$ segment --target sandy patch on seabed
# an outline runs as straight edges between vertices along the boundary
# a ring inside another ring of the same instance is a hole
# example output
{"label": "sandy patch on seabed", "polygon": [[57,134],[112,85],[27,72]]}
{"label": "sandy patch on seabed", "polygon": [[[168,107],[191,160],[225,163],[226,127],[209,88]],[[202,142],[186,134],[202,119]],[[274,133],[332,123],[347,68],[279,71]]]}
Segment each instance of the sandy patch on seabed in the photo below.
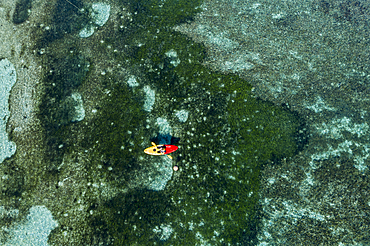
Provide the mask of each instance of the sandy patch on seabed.
{"label": "sandy patch on seabed", "polygon": [[11,91],[9,102],[11,115],[7,124],[7,129],[8,133],[13,132],[12,136],[17,145],[17,152],[23,156],[27,157],[29,151],[37,149],[37,146],[42,144],[42,132],[40,132],[40,123],[37,117],[37,109],[43,91],[40,80],[42,69],[36,56],[36,52],[33,48],[32,37],[32,33],[40,23],[45,14],[45,1],[32,1],[32,12],[27,21],[17,25],[13,24],[12,19],[15,8],[16,1],[12,0],[6,0],[0,2],[0,58],[6,58],[13,64],[16,70],[17,80]]}
{"label": "sandy patch on seabed", "polygon": [[[0,177],[7,177],[1,188],[8,189],[8,185],[21,180],[17,191],[22,192],[19,200],[14,196],[7,197],[6,194],[0,201],[0,206],[18,211],[29,206],[41,205],[52,211],[52,215],[56,216],[55,207],[61,204],[60,199],[65,199],[71,203],[74,189],[70,186],[64,189],[56,189],[56,184],[52,181],[41,180],[48,165],[45,161],[45,138],[42,126],[38,116],[39,107],[44,91],[42,80],[43,70],[41,59],[37,55],[39,51],[34,50],[35,31],[39,28],[49,28],[42,24],[47,22],[50,9],[54,3],[49,1],[32,0],[32,11],[27,21],[17,25],[13,24],[12,19],[16,5],[14,0],[0,1],[0,59],[8,59],[16,68],[17,80],[11,91],[9,102],[11,114],[7,124],[7,131],[16,145],[17,149],[10,162],[4,162],[0,164]],[[0,231],[0,242],[11,243],[6,238],[18,224],[16,220],[12,220],[9,224],[2,224]],[[22,218],[29,213],[22,211],[18,218]],[[76,215],[70,217],[76,220],[81,219]],[[10,169],[14,171],[9,175],[5,175]],[[66,187],[66,183],[59,185]],[[68,206],[64,203],[64,208]]]}

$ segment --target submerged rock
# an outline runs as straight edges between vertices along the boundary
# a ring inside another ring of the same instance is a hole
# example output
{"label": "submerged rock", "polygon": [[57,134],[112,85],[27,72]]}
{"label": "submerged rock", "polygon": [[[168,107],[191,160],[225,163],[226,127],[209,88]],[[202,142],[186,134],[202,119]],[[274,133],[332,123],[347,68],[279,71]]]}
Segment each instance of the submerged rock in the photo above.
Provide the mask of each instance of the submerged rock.
{"label": "submerged rock", "polygon": [[143,90],[145,94],[145,97],[144,106],[143,106],[145,111],[150,112],[152,111],[154,103],[155,103],[155,92],[150,86],[146,85],[147,86],[144,86]]}
{"label": "submerged rock", "polygon": [[14,65],[7,59],[2,59],[0,62],[0,122],[0,163],[4,161],[4,159],[10,157],[15,153],[16,149],[16,145],[13,141],[9,141],[8,134],[6,130],[6,125],[10,114],[8,101],[9,101],[10,92],[17,79],[16,72]]}
{"label": "submerged rock", "polygon": [[127,82],[130,87],[135,87],[139,86],[139,82],[138,84],[136,77],[133,75],[131,75],[127,81]]}
{"label": "submerged rock", "polygon": [[31,14],[32,0],[18,0],[16,4],[16,7],[13,16],[13,23],[16,24],[20,24],[24,22],[28,19],[30,12]]}
{"label": "submerged rock", "polygon": [[175,114],[180,122],[186,122],[188,118],[189,112],[186,110],[177,110],[179,111],[175,111]]}
{"label": "submerged rock", "polygon": [[150,165],[153,167],[148,175],[148,178],[150,181],[147,186],[148,189],[151,190],[159,191],[164,190],[168,181],[171,180],[173,172],[172,165],[172,160],[166,157],[167,156],[163,156],[159,158],[157,159],[159,160],[153,161]]}
{"label": "submerged rock", "polygon": [[110,5],[103,3],[94,3],[91,8],[91,21],[80,31],[79,36],[82,38],[86,38],[91,36],[97,28],[102,26],[108,21],[110,14]]}
{"label": "submerged rock", "polygon": [[73,99],[75,103],[74,108],[74,112],[73,116],[71,120],[72,122],[81,121],[84,119],[85,115],[85,111],[83,106],[83,102],[81,94],[77,92],[73,92],[75,93],[72,93],[71,98]]}
{"label": "submerged rock", "polygon": [[48,237],[51,231],[58,226],[58,222],[54,220],[51,212],[44,206],[34,206],[30,208],[29,213],[25,222],[15,227],[10,229],[11,239],[6,242],[6,245],[28,246],[31,245],[47,246]]}

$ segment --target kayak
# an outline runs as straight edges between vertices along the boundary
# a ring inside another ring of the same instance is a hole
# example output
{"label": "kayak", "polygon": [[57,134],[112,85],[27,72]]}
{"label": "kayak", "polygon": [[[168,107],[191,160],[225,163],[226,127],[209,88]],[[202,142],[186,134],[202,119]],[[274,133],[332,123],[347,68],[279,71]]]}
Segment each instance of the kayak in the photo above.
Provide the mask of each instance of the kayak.
{"label": "kayak", "polygon": [[177,149],[178,151],[178,147],[174,145],[166,145],[168,144],[160,145],[156,145],[156,144],[152,142],[152,145],[154,145],[150,147],[145,149],[144,152],[149,155],[166,155],[176,151]]}

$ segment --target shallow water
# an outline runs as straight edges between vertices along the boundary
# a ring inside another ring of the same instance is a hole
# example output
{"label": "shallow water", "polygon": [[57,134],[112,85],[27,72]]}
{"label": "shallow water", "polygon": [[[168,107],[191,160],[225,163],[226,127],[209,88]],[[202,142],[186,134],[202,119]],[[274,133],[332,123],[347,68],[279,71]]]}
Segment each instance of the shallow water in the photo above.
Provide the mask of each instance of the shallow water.
{"label": "shallow water", "polygon": [[[17,151],[0,165],[0,173],[3,178],[1,202],[1,242],[11,244],[15,234],[6,232],[27,228],[27,215],[38,206],[45,206],[52,215],[47,217],[55,229],[39,237],[51,245],[78,244],[101,245],[280,245],[305,245],[309,242],[352,245],[366,243],[369,207],[368,194],[368,81],[368,52],[366,2],[335,1],[331,3],[320,1],[263,2],[245,1],[123,1],[100,4],[96,2],[59,0],[54,2],[32,1],[30,14],[21,24],[1,14],[5,34],[14,38],[13,45],[20,41],[12,31],[33,33],[26,48],[0,55],[14,62],[16,73],[32,74],[32,69],[23,70],[25,57],[32,57],[39,72],[36,77],[39,92],[33,95],[35,122],[10,116],[7,133],[17,146]],[[142,151],[152,143],[177,145],[179,149],[171,154],[173,158],[147,155]],[[22,104],[10,103],[10,112],[23,112]],[[6,3],[2,9],[3,13],[15,7],[15,3]],[[21,77],[16,83],[27,84]],[[3,41],[4,51],[10,45]]]}

